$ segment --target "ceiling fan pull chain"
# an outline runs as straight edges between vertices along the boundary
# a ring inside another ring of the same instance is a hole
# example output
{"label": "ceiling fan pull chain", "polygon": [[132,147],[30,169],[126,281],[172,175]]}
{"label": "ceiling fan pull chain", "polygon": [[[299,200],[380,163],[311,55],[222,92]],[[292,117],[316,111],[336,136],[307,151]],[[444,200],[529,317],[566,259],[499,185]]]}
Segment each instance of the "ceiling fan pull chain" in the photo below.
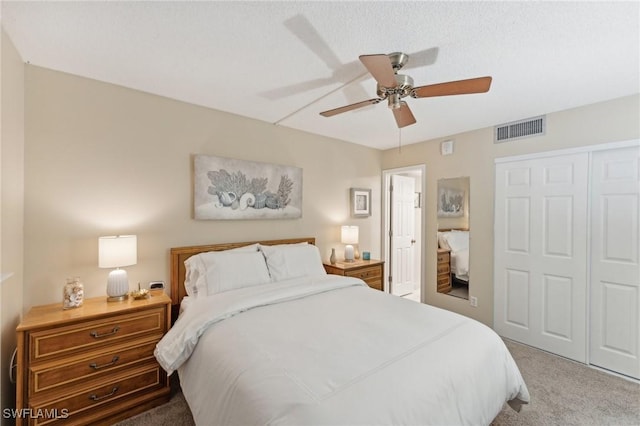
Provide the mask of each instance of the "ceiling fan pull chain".
{"label": "ceiling fan pull chain", "polygon": [[401,140],[401,128],[398,128],[399,136],[399,153],[401,154],[402,145]]}

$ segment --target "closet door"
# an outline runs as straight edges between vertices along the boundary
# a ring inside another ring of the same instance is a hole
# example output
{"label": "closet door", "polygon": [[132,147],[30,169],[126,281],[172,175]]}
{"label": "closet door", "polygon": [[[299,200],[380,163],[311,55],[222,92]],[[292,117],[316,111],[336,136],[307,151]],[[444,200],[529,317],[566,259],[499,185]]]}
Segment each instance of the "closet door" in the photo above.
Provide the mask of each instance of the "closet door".
{"label": "closet door", "polygon": [[586,363],[586,345],[587,241],[587,213],[588,153],[502,163],[496,164],[494,267],[494,327],[499,335]]}
{"label": "closet door", "polygon": [[639,225],[640,147],[594,152],[592,159],[591,235],[592,239],[591,255],[590,332],[590,363],[605,368],[640,379],[640,359],[639,355],[640,335],[640,294]]}

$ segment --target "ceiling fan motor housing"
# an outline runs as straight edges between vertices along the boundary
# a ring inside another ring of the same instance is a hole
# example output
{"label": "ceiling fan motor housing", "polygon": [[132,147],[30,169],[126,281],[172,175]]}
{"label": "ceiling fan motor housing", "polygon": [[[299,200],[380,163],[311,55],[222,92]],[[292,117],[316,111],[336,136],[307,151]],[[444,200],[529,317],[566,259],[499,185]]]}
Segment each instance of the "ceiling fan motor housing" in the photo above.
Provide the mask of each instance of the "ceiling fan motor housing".
{"label": "ceiling fan motor housing", "polygon": [[377,85],[377,95],[383,99],[388,98],[389,100],[388,108],[395,109],[400,107],[400,99],[410,95],[413,89],[413,80],[410,76],[397,74],[395,76],[397,86],[390,88]]}

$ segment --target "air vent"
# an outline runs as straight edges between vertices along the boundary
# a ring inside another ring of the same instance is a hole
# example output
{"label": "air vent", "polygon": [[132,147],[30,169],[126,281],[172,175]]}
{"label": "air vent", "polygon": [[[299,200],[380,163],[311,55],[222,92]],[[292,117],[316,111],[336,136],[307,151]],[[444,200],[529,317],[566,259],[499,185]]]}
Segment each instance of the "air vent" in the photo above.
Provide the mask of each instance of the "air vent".
{"label": "air vent", "polygon": [[524,138],[534,136],[544,135],[546,127],[546,116],[536,117],[517,121],[497,126],[494,129],[494,143],[499,143]]}

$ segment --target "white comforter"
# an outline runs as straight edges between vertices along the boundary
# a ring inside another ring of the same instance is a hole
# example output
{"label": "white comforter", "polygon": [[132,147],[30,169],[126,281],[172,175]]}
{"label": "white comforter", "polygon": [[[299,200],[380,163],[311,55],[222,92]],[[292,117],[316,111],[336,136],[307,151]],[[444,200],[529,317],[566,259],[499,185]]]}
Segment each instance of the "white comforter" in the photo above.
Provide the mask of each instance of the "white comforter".
{"label": "white comforter", "polygon": [[451,265],[451,271],[455,274],[457,278],[465,281],[469,281],[469,249],[468,248],[455,251],[451,251],[450,255]]}
{"label": "white comforter", "polygon": [[512,358],[501,340],[492,330],[480,323],[457,314],[372,290],[357,279],[328,275],[324,277],[306,278],[241,289],[193,300],[156,348],[156,358],[169,373],[178,369],[184,394],[197,425],[251,425],[284,424],[290,425],[387,424],[438,425],[489,424],[509,400],[515,408],[529,400],[527,388]]}

